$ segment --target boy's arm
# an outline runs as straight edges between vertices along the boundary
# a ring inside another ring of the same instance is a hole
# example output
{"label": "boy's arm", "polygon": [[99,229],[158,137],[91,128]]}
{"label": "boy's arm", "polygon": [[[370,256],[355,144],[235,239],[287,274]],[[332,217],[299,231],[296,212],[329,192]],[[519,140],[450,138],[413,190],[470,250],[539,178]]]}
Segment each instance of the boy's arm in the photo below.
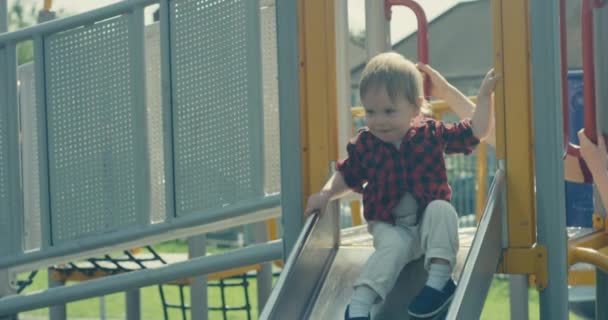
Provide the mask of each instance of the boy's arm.
{"label": "boy's arm", "polygon": [[587,137],[582,129],[578,133],[580,144],[580,151],[582,156],[590,170],[604,206],[608,205],[608,173],[606,170],[606,166],[608,154],[602,133],[598,133],[598,145],[593,144]]}
{"label": "boy's arm", "polygon": [[361,143],[359,135],[347,145],[347,151],[348,155],[346,159],[338,162],[336,170],[318,193],[313,194],[309,197],[304,214],[308,215],[315,211],[323,213],[329,202],[330,201],[339,197],[351,190],[360,191],[365,178],[362,174],[361,166],[359,161],[357,144]]}
{"label": "boy's arm", "polygon": [[[431,89],[431,95],[446,102],[450,107],[461,119],[468,118],[473,118],[476,109],[476,105],[466,96],[455,87],[448,82],[440,73],[424,63],[418,63],[417,65],[420,71],[425,74],[430,78],[432,86]],[[489,130],[483,140],[490,145],[495,145],[495,135],[494,120],[492,116],[492,109],[486,111],[490,117],[489,124]],[[491,106],[491,100],[487,103]],[[480,137],[477,133],[476,137]],[[480,106],[479,101],[477,105]],[[479,116],[483,116],[481,113]]]}
{"label": "boy's arm", "polygon": [[602,202],[604,206],[608,205],[608,172],[604,166],[598,163],[594,162],[587,162],[592,175],[599,194]]}
{"label": "boy's arm", "polygon": [[492,68],[486,75],[481,85],[477,99],[477,104],[471,120],[474,134],[477,137],[481,140],[485,140],[490,130],[490,126],[492,125],[492,98],[491,96],[498,79]]}
{"label": "boy's arm", "polygon": [[564,177],[566,181],[572,182],[583,183],[585,179],[582,171],[580,167],[579,158],[566,153],[564,160]]}
{"label": "boy's arm", "polygon": [[309,215],[316,211],[323,213],[329,202],[334,199],[338,198],[351,190],[347,185],[344,178],[340,172],[336,171],[329,179],[318,193],[312,194],[308,199],[306,208],[304,212],[305,216]]}
{"label": "boy's arm", "polygon": [[342,174],[337,170],[328,180],[324,186],[319,193],[326,195],[329,200],[333,200],[342,196],[347,193],[351,190],[346,183],[344,178]]}
{"label": "boy's arm", "polygon": [[445,101],[456,114],[462,119],[467,118],[471,118],[475,109],[475,104],[455,87],[448,82],[440,73],[424,63],[418,63],[417,66],[420,71],[428,76],[431,83],[430,94],[434,97]]}

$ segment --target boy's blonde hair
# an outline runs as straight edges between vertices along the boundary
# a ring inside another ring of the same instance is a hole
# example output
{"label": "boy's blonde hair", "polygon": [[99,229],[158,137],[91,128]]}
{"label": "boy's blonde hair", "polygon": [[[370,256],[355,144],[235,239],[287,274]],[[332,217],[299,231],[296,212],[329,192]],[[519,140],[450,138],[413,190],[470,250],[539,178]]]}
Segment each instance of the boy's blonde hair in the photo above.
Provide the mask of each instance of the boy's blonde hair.
{"label": "boy's blonde hair", "polygon": [[423,88],[423,78],[421,73],[413,63],[400,54],[393,52],[388,52],[377,55],[370,60],[365,67],[362,73],[359,90],[361,100],[369,90],[384,87],[393,104],[398,97],[403,97],[410,103],[418,108],[420,113],[427,116],[431,115],[430,107],[424,98],[421,105],[419,105],[419,97],[424,97]]}

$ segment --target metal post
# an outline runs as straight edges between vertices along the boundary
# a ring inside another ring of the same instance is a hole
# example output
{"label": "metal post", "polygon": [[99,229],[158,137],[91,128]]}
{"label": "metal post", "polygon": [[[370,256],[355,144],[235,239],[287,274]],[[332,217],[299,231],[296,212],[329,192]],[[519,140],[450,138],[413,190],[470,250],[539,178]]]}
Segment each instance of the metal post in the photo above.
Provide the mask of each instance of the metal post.
{"label": "metal post", "polygon": [[608,319],[608,309],[605,303],[606,303],[608,295],[608,273],[604,272],[600,268],[596,268],[596,297],[595,320],[604,320]]}
{"label": "metal post", "polygon": [[[258,312],[261,313],[269,297],[272,290],[272,263],[267,263],[261,264],[261,268],[257,274],[257,286],[258,308]],[[253,225],[254,237],[254,241],[257,243],[263,243],[268,241],[267,227],[265,222],[260,222]]]}
{"label": "metal post", "polygon": [[282,0],[276,2],[278,66],[280,140],[281,176],[281,194],[284,248],[284,257],[288,257],[293,246],[296,242],[303,225],[302,212],[303,199],[302,172],[303,168],[302,163],[300,111],[300,92],[298,44],[298,0]]}
{"label": "metal post", "polygon": [[530,29],[534,107],[534,114],[544,117],[534,117],[535,125],[536,192],[538,244],[547,247],[548,287],[540,292],[540,319],[568,319],[567,245],[565,205],[563,201],[555,201],[555,199],[565,199],[564,182],[564,171],[562,155],[563,118],[561,112],[557,112],[555,106],[562,106],[561,60],[559,26],[559,2],[555,1],[544,2],[538,1],[530,1]]}
{"label": "metal post", "polygon": [[[208,320],[208,308],[207,285],[207,275],[203,275],[194,278],[194,281],[190,284],[191,296],[190,307],[191,305],[191,319],[195,319]],[[188,238],[188,242],[189,256],[192,258],[205,256],[206,252],[206,235],[199,235]]]}
{"label": "metal post", "polygon": [[529,296],[528,292],[529,282],[529,277],[526,275],[515,275],[511,274],[513,275],[509,275],[509,281],[510,315],[511,319],[516,320],[521,320],[529,318]]}
{"label": "metal post", "polygon": [[[67,319],[66,303],[54,305],[49,308],[49,320],[63,320]],[[53,273],[52,268],[48,268],[48,288],[62,287],[65,284],[59,281],[58,281],[53,278],[52,273]]]}
{"label": "metal post", "polygon": [[385,1],[381,0],[366,0],[365,7],[366,34],[367,48],[367,53],[368,59],[382,52],[389,51],[391,47],[390,38],[390,26],[385,14]]}
{"label": "metal post", "polygon": [[[129,51],[132,57],[134,62],[130,71],[134,74],[136,79],[140,79],[140,81],[136,81],[133,88],[134,102],[136,106],[137,114],[135,122],[138,128],[146,128],[146,110],[146,94],[145,81],[146,77],[145,68],[145,44],[144,15],[143,8],[137,8],[130,13],[129,18],[129,34],[131,38]],[[140,292],[139,287],[125,292],[126,310],[126,318],[129,320],[137,320],[141,319],[141,309]],[[150,222],[149,195],[140,195],[137,200],[138,204],[138,219],[140,224],[145,225]],[[144,191],[150,185],[149,180],[148,166],[141,165],[137,174],[137,180]],[[138,154],[142,155],[142,163],[146,163],[148,153],[146,147],[146,134],[142,134],[143,139],[137,144],[139,149]]]}
{"label": "metal post", "polygon": [[140,289],[134,289],[125,292],[126,314],[126,320],[137,320],[141,319],[141,309]]}
{"label": "metal post", "polygon": [[338,156],[343,159],[346,155],[346,150],[345,146],[352,135],[351,95],[349,61],[350,56],[348,50],[349,37],[348,22],[348,0],[338,0],[335,2],[336,44],[336,71],[337,81],[336,85],[337,91],[338,125]]}
{"label": "metal post", "polygon": [[7,1],[9,0],[0,0],[0,33],[3,33],[8,31],[8,6]]}
{"label": "metal post", "polygon": [[99,312],[100,312],[99,316],[100,320],[105,320],[107,319],[106,310],[106,301],[105,296],[100,296],[99,299]]}
{"label": "metal post", "polygon": [[[9,269],[2,269],[4,270],[0,270],[0,298],[11,295],[16,293],[14,289],[11,285],[11,284],[14,279],[12,278],[14,278],[8,270]],[[15,315],[9,315],[11,316],[0,317],[0,320],[17,320],[19,316]]]}
{"label": "metal post", "polygon": [[[595,88],[605,88],[608,83],[608,33],[605,31],[608,27],[608,3],[601,8],[594,9],[594,42]],[[596,268],[596,311],[595,318],[601,320],[608,320],[608,310],[606,303],[608,303],[608,273],[604,272],[600,268]],[[597,127],[600,132],[605,133],[608,131],[608,92],[602,89],[596,90],[596,115]],[[602,205],[597,193],[595,191],[596,212],[606,216],[606,202]]]}

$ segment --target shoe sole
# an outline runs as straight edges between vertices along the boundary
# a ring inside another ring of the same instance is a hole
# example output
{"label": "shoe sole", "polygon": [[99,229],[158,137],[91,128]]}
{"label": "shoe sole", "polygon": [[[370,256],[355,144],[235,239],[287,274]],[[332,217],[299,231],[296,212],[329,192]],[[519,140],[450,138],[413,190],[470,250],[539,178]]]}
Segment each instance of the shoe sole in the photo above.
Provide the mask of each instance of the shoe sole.
{"label": "shoe sole", "polygon": [[454,295],[451,295],[446,301],[446,302],[437,309],[432,312],[425,314],[419,314],[413,313],[408,310],[408,314],[411,316],[419,318],[429,318],[435,316],[444,310],[444,309],[452,300]]}

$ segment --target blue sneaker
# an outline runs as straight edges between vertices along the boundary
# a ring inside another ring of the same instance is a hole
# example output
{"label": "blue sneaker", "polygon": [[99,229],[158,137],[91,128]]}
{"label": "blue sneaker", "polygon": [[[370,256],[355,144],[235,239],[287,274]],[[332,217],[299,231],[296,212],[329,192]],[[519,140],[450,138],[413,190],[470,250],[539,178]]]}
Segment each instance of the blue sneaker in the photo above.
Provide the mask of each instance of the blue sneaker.
{"label": "blue sneaker", "polygon": [[367,317],[350,317],[349,314],[349,305],[347,305],[347,306],[344,317],[345,320],[370,320],[370,317],[369,313]]}
{"label": "blue sneaker", "polygon": [[445,308],[449,304],[453,297],[456,287],[454,280],[450,279],[444,287],[442,291],[439,291],[429,286],[425,286],[414,299],[409,306],[408,313],[412,316],[420,318],[426,318],[435,316]]}

